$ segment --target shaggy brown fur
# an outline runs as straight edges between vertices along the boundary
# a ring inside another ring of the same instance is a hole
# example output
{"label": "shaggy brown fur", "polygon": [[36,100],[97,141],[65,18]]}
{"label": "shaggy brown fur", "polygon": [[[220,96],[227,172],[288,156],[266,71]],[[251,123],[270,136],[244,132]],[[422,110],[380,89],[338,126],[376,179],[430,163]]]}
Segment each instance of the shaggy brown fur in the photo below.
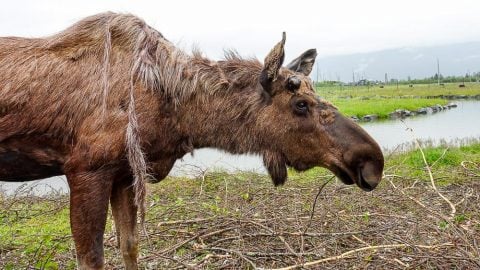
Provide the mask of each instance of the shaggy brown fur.
{"label": "shaggy brown fur", "polygon": [[177,159],[197,148],[214,147],[233,153],[254,153],[263,155],[265,165],[276,185],[284,183],[287,176],[286,165],[302,171],[317,165],[327,167],[348,184],[356,183],[363,189],[372,190],[380,180],[383,168],[383,157],[377,144],[357,125],[340,115],[333,106],[315,96],[309,75],[317,52],[311,49],[282,69],[285,36],[266,58],[264,65],[254,59],[243,59],[234,53],[228,53],[224,61],[211,61],[197,52],[189,55],[176,48],[158,32],[135,16],[107,13],[87,18],[56,35],[44,39],[0,38],[0,181],[25,181],[65,174],[70,187],[71,205],[71,223],[80,267],[86,269],[103,267],[103,236],[109,200],[111,205],[127,269],[137,268],[136,212],[144,216],[145,181],[158,182],[166,176]]}

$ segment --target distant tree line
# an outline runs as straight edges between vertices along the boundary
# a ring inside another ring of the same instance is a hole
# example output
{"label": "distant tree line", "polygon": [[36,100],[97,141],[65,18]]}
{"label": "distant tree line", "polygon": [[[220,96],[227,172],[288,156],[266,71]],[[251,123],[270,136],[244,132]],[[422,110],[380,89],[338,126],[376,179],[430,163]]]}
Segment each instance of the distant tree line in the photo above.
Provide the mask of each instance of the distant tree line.
{"label": "distant tree line", "polygon": [[[480,82],[480,72],[475,72],[471,73],[468,73],[463,76],[445,76],[436,74],[430,77],[419,79],[411,79],[410,76],[406,79],[402,79],[398,80],[392,77],[388,82],[388,84],[402,84],[400,85],[409,84],[431,84],[440,82],[441,83],[452,83],[475,82]],[[341,81],[336,81],[332,80],[328,81],[324,81],[314,82],[317,87],[340,85],[363,85],[361,86],[370,85],[384,85],[386,81],[374,80],[367,80],[363,79],[356,82],[350,82],[346,83]],[[440,75],[440,81],[439,78]]]}
{"label": "distant tree line", "polygon": [[400,80],[399,83],[406,84],[410,83],[411,84],[423,84],[434,83],[438,82],[438,76],[440,76],[440,82],[443,83],[452,83],[473,82],[478,82],[480,79],[480,72],[475,72],[473,73],[468,73],[463,76],[445,76],[436,74],[433,76],[426,78],[420,79]]}

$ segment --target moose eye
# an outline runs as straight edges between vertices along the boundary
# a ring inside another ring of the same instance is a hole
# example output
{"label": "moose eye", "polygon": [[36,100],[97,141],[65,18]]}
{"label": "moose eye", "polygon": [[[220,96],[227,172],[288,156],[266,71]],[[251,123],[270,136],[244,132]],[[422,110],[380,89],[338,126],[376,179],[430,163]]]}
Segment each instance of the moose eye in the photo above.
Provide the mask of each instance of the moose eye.
{"label": "moose eye", "polygon": [[302,100],[298,101],[297,101],[295,105],[295,112],[300,115],[306,115],[308,111],[308,103],[306,101]]}

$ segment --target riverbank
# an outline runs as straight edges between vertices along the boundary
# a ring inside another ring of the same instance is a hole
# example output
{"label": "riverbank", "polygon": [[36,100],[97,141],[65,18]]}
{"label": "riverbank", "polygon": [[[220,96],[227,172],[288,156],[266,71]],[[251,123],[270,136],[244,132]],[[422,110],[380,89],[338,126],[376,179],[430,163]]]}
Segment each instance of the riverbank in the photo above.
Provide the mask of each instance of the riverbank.
{"label": "riverbank", "polygon": [[[333,86],[317,87],[317,93],[337,106],[342,113],[355,119],[368,121],[380,119],[398,118],[394,111],[401,110],[408,113],[400,115],[402,117],[408,117],[426,113],[431,108],[445,107],[451,100],[464,99],[480,99],[480,83],[468,83],[463,87],[458,87],[458,84],[453,84],[442,85],[412,85],[412,88],[408,85],[386,85],[381,88],[377,85],[369,87],[365,86],[347,87]],[[408,112],[414,112],[409,115]]]}
{"label": "riverbank", "polygon": [[[353,186],[346,186],[333,180],[320,193],[313,204],[321,186],[332,174],[321,168],[301,173],[289,172],[290,178],[284,187],[274,188],[267,176],[251,173],[235,173],[211,172],[194,179],[170,177],[158,184],[149,186],[148,206],[146,224],[149,240],[141,234],[141,267],[156,269],[187,268],[215,269],[223,267],[234,269],[286,267],[306,263],[319,268],[374,268],[393,269],[416,268],[455,268],[474,269],[480,265],[480,252],[477,245],[480,241],[480,144],[476,142],[468,146],[427,148],[424,152],[438,191],[433,188],[420,151],[386,155],[385,178],[374,192],[366,193]],[[48,269],[74,269],[75,259],[68,219],[68,196],[55,194],[44,197],[25,197],[18,194],[13,197],[0,197],[0,269],[13,269],[34,267]],[[110,217],[105,240],[107,268],[121,268],[121,256],[117,248]],[[440,197],[439,192],[453,203],[455,211]]]}

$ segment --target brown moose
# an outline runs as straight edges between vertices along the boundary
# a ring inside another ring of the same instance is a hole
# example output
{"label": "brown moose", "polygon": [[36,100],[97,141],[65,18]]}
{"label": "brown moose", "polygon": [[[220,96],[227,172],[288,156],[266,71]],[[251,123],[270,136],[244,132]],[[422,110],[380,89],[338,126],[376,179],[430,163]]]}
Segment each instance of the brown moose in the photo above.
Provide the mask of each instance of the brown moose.
{"label": "brown moose", "polygon": [[38,39],[7,37],[0,38],[0,181],[27,181],[66,174],[70,190],[70,220],[80,269],[100,269],[104,266],[103,239],[109,201],[111,205],[126,269],[137,269],[137,211],[144,216],[145,182],[159,182],[166,177],[176,160],[195,149],[206,147],[219,148],[234,154],[253,153],[263,156],[264,163],[275,185],[283,184],[287,177],[287,166],[303,171],[316,166],[326,167],[347,184],[355,183],[364,190],[373,190],[381,179],[384,163],[380,147],[362,128],[340,114],[334,106],[318,97],[308,76],[315,61],[316,49],[308,50],[283,68],[285,35],[266,57],[263,65],[256,59],[243,59],[234,53],[228,53],[223,61],[211,61],[195,51],[190,55],[176,48],[158,32],[133,15],[106,13],[88,17],[54,36]]}

